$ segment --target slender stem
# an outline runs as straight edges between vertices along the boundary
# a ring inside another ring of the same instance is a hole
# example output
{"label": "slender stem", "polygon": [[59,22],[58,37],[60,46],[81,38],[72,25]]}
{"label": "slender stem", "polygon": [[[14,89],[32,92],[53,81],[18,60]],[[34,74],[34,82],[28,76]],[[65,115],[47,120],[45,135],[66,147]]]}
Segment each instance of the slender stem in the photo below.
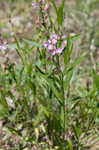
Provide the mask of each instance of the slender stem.
{"label": "slender stem", "polygon": [[63,102],[63,106],[64,118],[64,132],[65,134],[66,124],[66,117],[65,104],[65,99],[64,86],[64,79],[63,72],[61,76],[62,76],[61,79],[62,77],[61,82],[62,86],[61,84],[62,90]]}
{"label": "slender stem", "polygon": [[92,50],[90,54],[91,61],[93,65],[93,67],[96,71],[96,64],[93,54]]}
{"label": "slender stem", "polygon": [[59,74],[61,83],[62,97],[63,103],[62,107],[64,114],[64,128],[63,132],[65,133],[66,127],[66,117],[65,104],[65,98],[64,85],[64,76],[61,69],[60,64],[59,57],[57,55],[57,61],[58,69],[60,72],[60,76]]}

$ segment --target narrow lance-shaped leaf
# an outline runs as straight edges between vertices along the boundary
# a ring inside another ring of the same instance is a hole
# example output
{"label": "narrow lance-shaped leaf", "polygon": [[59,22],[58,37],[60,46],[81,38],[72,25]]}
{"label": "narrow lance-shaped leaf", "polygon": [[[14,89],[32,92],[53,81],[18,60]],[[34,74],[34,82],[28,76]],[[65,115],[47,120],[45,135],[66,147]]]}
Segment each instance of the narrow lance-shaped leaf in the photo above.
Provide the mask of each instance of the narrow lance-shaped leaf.
{"label": "narrow lance-shaped leaf", "polygon": [[64,62],[65,66],[69,63],[70,57],[72,53],[73,45],[71,40],[69,36],[67,39],[67,45],[64,51]]}
{"label": "narrow lance-shaped leaf", "polygon": [[67,71],[66,75],[64,77],[64,86],[65,90],[69,87],[71,79],[73,75],[74,68],[72,66],[69,71]]}
{"label": "narrow lance-shaped leaf", "polygon": [[71,140],[68,139],[67,141],[69,150],[73,150],[74,148],[73,149],[73,144]]}
{"label": "narrow lance-shaped leaf", "polygon": [[55,0],[51,0],[51,2],[54,8],[57,15],[58,15],[57,8],[56,3],[55,5]]}
{"label": "narrow lance-shaped leaf", "polygon": [[0,95],[0,102],[3,108],[3,110],[5,114],[9,113],[9,107],[5,98],[4,94],[2,92]]}
{"label": "narrow lance-shaped leaf", "polygon": [[99,91],[99,75],[95,72],[97,71],[93,70],[92,75],[93,75],[93,79],[95,88]]}
{"label": "narrow lance-shaped leaf", "polygon": [[35,41],[28,40],[24,39],[24,42],[29,43],[27,44],[31,44],[29,45],[37,48],[42,48],[43,46],[39,43]]}
{"label": "narrow lance-shaped leaf", "polygon": [[47,78],[45,78],[49,86],[52,90],[52,91],[60,104],[61,105],[63,105],[63,101],[61,100],[63,100],[61,92],[60,93],[54,85],[53,86],[53,81],[52,81]]}
{"label": "narrow lance-shaped leaf", "polygon": [[64,17],[64,4],[65,0],[63,0],[59,8],[58,7],[57,16],[57,20],[59,25],[62,25]]}

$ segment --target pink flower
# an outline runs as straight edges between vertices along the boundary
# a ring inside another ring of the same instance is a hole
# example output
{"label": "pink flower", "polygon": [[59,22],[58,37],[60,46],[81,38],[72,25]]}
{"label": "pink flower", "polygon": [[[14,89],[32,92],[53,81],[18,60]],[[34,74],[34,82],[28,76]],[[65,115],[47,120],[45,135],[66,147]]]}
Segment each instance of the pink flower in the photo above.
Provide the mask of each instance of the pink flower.
{"label": "pink flower", "polygon": [[62,44],[62,49],[64,49],[66,47],[67,43],[67,41],[65,39]]}
{"label": "pink flower", "polygon": [[38,8],[39,6],[39,4],[35,2],[32,2],[32,7],[34,8]]}
{"label": "pink flower", "polygon": [[67,37],[66,34],[62,36],[62,39],[65,39]]}
{"label": "pink flower", "polygon": [[53,56],[57,54],[61,54],[62,53],[64,48],[66,47],[67,43],[66,39],[65,41],[64,39],[62,42],[61,48],[57,47],[59,45],[57,44],[60,38],[57,34],[53,34],[49,40],[42,45],[47,49],[49,53]]}
{"label": "pink flower", "polygon": [[57,40],[56,39],[52,39],[52,44],[57,44]]}
{"label": "pink flower", "polygon": [[61,54],[63,50],[62,48],[54,48],[56,49],[49,50],[49,53],[53,56],[57,54]]}
{"label": "pink flower", "polygon": [[53,45],[49,44],[48,46],[48,50],[51,50],[55,47]]}
{"label": "pink flower", "polygon": [[62,48],[57,48],[56,50],[56,54],[61,54],[63,50]]}
{"label": "pink flower", "polygon": [[59,36],[57,34],[53,34],[51,37],[51,39],[57,39],[55,40],[59,39]]}
{"label": "pink flower", "polygon": [[50,43],[46,42],[42,45],[46,48],[47,48],[49,44]]}
{"label": "pink flower", "polygon": [[53,56],[56,54],[55,50],[51,50],[51,51],[48,52]]}
{"label": "pink flower", "polygon": [[44,11],[48,11],[49,7],[49,5],[47,3],[44,8]]}
{"label": "pink flower", "polygon": [[7,45],[1,44],[0,46],[0,50],[6,50],[7,49]]}

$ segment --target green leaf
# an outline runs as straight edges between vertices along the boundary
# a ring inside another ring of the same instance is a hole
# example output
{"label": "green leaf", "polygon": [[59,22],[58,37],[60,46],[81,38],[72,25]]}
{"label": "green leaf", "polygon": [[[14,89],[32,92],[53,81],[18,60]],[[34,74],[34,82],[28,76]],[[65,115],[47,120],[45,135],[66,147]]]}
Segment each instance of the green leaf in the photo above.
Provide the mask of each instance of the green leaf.
{"label": "green leaf", "polygon": [[11,127],[7,127],[10,132],[19,136],[22,136],[21,133],[17,130]]}
{"label": "green leaf", "polygon": [[[17,48],[17,44],[15,43],[11,44],[8,44],[8,48],[10,49],[11,48],[16,49]],[[23,42],[22,44],[21,42],[20,47],[23,48],[24,46]]]}
{"label": "green leaf", "polygon": [[51,2],[55,10],[55,11],[57,15],[57,7],[55,3],[55,0],[51,0]]}
{"label": "green leaf", "polygon": [[64,80],[64,86],[66,90],[68,87],[69,87],[71,79],[73,75],[74,68],[73,67],[69,69],[66,73]]}
{"label": "green leaf", "polygon": [[64,83],[65,89],[67,89],[69,85],[71,80],[76,67],[78,65],[85,59],[85,55],[83,56],[81,56],[77,58],[74,62],[75,63],[70,64],[68,68],[65,67],[63,73],[65,78],[64,79]]}
{"label": "green leaf", "polygon": [[63,104],[62,100],[63,100],[62,96],[61,91],[60,91],[53,85],[53,81],[47,78],[45,78],[49,86],[52,90],[52,91],[56,97],[58,101],[62,106]]}
{"label": "green leaf", "polygon": [[0,102],[5,112],[9,112],[9,107],[5,98],[5,96],[3,92],[0,96]]}
{"label": "green leaf", "polygon": [[[60,104],[63,105],[62,99],[63,101],[63,99],[61,91],[58,90],[60,89],[57,89],[55,82],[52,81],[55,81],[55,77],[54,79],[50,79],[48,75],[44,73],[40,70],[38,71],[40,71],[39,74],[40,72],[39,76],[40,74],[39,78],[41,83],[40,84],[44,85],[42,84],[48,85],[51,89],[53,93],[57,99]],[[40,78],[41,76],[41,80]]]}
{"label": "green leaf", "polygon": [[57,20],[59,25],[62,25],[64,17],[64,7],[65,5],[64,4],[65,0],[63,0],[59,8],[58,7],[57,16]]}
{"label": "green leaf", "polygon": [[33,41],[24,39],[24,42],[28,43],[28,45],[29,43],[31,47],[32,46],[38,48],[43,48],[43,47],[40,43]]}
{"label": "green leaf", "polygon": [[76,40],[79,39],[80,35],[81,34],[73,34],[75,35],[70,35],[70,37],[72,40]]}
{"label": "green leaf", "polygon": [[8,27],[7,26],[7,24],[1,23],[0,24],[0,28]]}
{"label": "green leaf", "polygon": [[92,73],[93,76],[93,80],[95,88],[99,91],[99,76],[94,69]]}
{"label": "green leaf", "polygon": [[18,38],[15,36],[14,39],[15,37],[16,46],[17,44],[17,49],[21,49],[21,44],[23,43],[20,43]]}
{"label": "green leaf", "polygon": [[65,66],[69,63],[71,54],[72,54],[73,45],[71,40],[69,36],[67,39],[67,46],[64,51],[64,62]]}
{"label": "green leaf", "polygon": [[68,139],[67,141],[69,150],[73,150],[73,145],[72,141]]}
{"label": "green leaf", "polygon": [[81,64],[80,63],[85,60],[86,56],[84,55],[83,56],[79,56],[76,60],[75,59],[74,66]]}

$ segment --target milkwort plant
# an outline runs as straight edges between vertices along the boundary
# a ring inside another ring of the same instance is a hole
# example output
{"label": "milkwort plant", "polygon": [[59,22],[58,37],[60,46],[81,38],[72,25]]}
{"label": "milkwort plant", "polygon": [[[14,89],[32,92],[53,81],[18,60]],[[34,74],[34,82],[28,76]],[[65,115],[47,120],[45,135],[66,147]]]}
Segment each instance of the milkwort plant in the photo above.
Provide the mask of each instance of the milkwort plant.
{"label": "milkwort plant", "polygon": [[[34,2],[33,1],[32,5],[34,9],[39,9],[40,13],[39,24],[42,27],[38,29],[42,32],[43,39],[41,42],[43,42],[43,48],[39,50],[38,54],[39,56],[37,62],[35,66],[36,72],[36,78],[38,85],[38,89],[39,91],[36,96],[37,96],[42,108],[42,113],[39,113],[45,116],[46,124],[46,131],[50,140],[51,140],[52,144],[57,145],[55,146],[60,145],[61,149],[66,149],[66,145],[68,145],[66,142],[68,140],[67,136],[70,118],[69,117],[69,101],[68,101],[70,85],[73,74],[75,70],[75,68],[81,61],[84,57],[84,56],[77,58],[73,61],[71,60],[73,48],[73,40],[79,35],[72,35],[74,34],[68,35],[64,34],[64,21],[65,13],[64,9],[65,5],[65,1],[63,0],[58,8],[53,0],[49,3],[48,4],[44,1],[40,0],[42,1]],[[51,4],[54,8],[55,14],[54,19],[49,15],[51,15],[50,11],[51,7]],[[67,147],[68,150],[68,146]]]}
{"label": "milkwort plant", "polygon": [[[57,6],[54,0],[47,1],[45,0],[38,0],[32,3],[32,8],[38,17],[36,18],[35,22],[37,31],[33,38],[34,39],[24,39],[21,42],[15,35],[16,46],[14,45],[20,58],[21,62],[17,65],[11,64],[7,64],[7,69],[6,67],[5,73],[1,72],[2,81],[1,90],[0,94],[2,107],[0,109],[0,113],[7,122],[6,123],[7,128],[13,133],[21,137],[25,144],[23,144],[23,149],[26,145],[29,149],[30,145],[31,147],[35,144],[42,146],[43,144],[43,149],[49,148],[65,150],[72,150],[73,148],[77,149],[82,146],[79,140],[80,132],[78,135],[74,126],[75,120],[74,123],[71,122],[73,114],[73,107],[75,107],[75,103],[73,104],[70,100],[71,89],[74,73],[76,72],[76,68],[85,57],[86,56],[80,56],[74,59],[72,53],[73,55],[73,41],[80,35],[72,34],[68,34],[64,33],[65,1],[66,0],[62,0],[61,4]],[[55,16],[51,13],[52,9],[55,13]],[[9,49],[13,45],[8,45]]]}
{"label": "milkwort plant", "polygon": [[[70,83],[73,73],[75,67],[79,62],[80,59],[78,59],[74,62],[70,62],[70,58],[72,53],[73,47],[73,40],[76,36],[65,35],[62,29],[64,17],[64,0],[62,2],[58,9],[54,1],[48,4],[43,0],[39,0],[41,1],[33,2],[32,5],[33,9],[37,9],[40,16],[36,22],[38,26],[37,31],[38,37],[40,33],[41,39],[37,38],[42,44],[41,45],[36,42],[33,42],[28,40],[24,40],[24,46],[21,46],[20,40],[19,42],[16,36],[15,39],[17,46],[16,50],[22,62],[21,67],[12,65],[14,64],[6,66],[8,67],[4,76],[1,72],[3,79],[3,85],[1,85],[1,102],[2,106],[1,108],[2,116],[7,120],[7,127],[12,133],[16,133],[17,135],[22,137],[25,141],[33,143],[35,141],[38,143],[40,139],[40,132],[39,125],[45,124],[42,130],[45,137],[49,138],[45,140],[48,142],[50,140],[49,144],[52,146],[59,146],[64,149],[66,141],[66,134],[68,131],[69,122],[68,113],[68,100],[67,102],[69,91]],[[55,10],[56,18],[55,22],[52,17],[51,19],[50,13],[51,5],[53,5]],[[31,57],[32,49],[35,47],[36,53],[33,61]],[[27,134],[23,136],[22,133],[23,129],[26,129]],[[26,45],[33,44],[32,48]]]}

